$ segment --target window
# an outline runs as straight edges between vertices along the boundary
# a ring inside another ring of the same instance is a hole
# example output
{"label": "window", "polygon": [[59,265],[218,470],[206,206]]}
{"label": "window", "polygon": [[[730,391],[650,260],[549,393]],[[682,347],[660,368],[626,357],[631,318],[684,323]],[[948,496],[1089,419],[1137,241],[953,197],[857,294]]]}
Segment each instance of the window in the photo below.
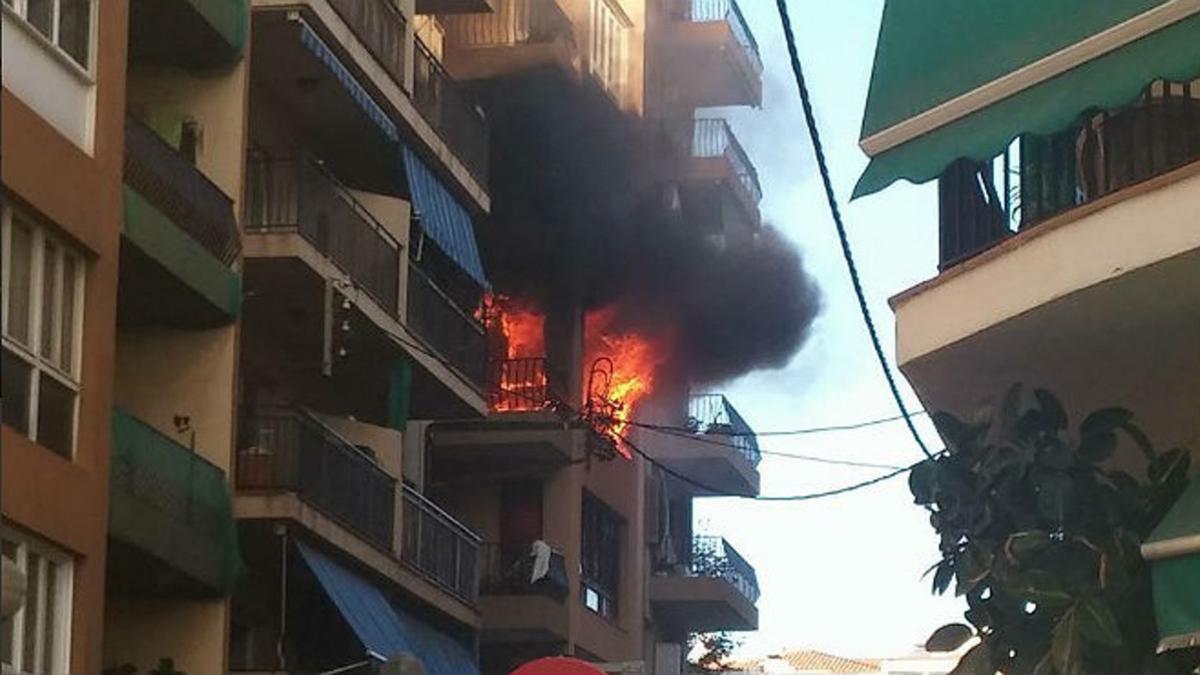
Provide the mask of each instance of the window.
{"label": "window", "polygon": [[591,42],[590,57],[591,71],[615,98],[620,99],[625,89],[629,20],[614,0],[592,0],[591,15]]}
{"label": "window", "polygon": [[4,423],[64,457],[73,457],[78,403],[84,272],[84,260],[64,243],[19,212],[5,208],[0,216],[1,277],[0,354],[3,369],[2,392],[5,402]]}
{"label": "window", "polygon": [[92,35],[93,7],[94,0],[4,0],[4,5],[13,11],[38,33],[55,45],[72,60],[86,70],[90,68]]}
{"label": "window", "polygon": [[70,616],[73,579],[73,564],[70,556],[52,547],[19,536],[8,527],[2,542],[3,555],[13,561],[26,576],[27,588],[24,604],[11,618],[4,620],[0,636],[0,659],[6,672],[49,674],[66,673],[70,640]]}
{"label": "window", "polygon": [[620,538],[623,521],[613,509],[589,493],[585,493],[582,507],[581,600],[588,609],[607,618],[614,618],[617,613],[617,596],[619,587],[621,551]]}

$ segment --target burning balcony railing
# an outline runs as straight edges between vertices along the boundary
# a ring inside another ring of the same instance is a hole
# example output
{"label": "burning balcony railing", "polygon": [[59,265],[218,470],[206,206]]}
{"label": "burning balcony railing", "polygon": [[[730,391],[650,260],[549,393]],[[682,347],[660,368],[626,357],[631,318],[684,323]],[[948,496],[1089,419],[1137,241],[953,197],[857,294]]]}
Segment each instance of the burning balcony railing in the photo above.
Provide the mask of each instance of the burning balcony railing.
{"label": "burning balcony railing", "polygon": [[489,131],[486,121],[481,111],[451,77],[436,57],[420,39],[416,37],[414,53],[414,71],[413,100],[415,107],[450,147],[476,179],[486,187],[488,180]]}
{"label": "burning balcony railing", "polygon": [[485,330],[479,320],[466,312],[423,271],[415,260],[409,260],[407,322],[411,329],[429,343],[452,365],[481,389],[486,386],[487,346]]}
{"label": "burning balcony railing", "polygon": [[534,558],[529,547],[524,546],[516,547],[505,546],[498,543],[490,542],[481,545],[482,572],[479,592],[484,595],[541,595],[561,601],[570,593],[564,557],[557,551],[551,551],[546,575],[533,581]]}
{"label": "burning balcony railing", "polygon": [[489,47],[547,43],[560,39],[565,39],[573,42],[573,29],[571,21],[554,0],[497,0],[494,11],[489,14],[479,14],[444,16],[441,20],[446,30],[446,42],[457,47]]}
{"label": "burning balcony railing", "polygon": [[694,536],[693,541],[691,565],[691,573],[696,576],[719,578],[726,580],[752,603],[756,603],[760,595],[760,590],[754,568],[723,538],[714,536]]}
{"label": "burning balcony railing", "polygon": [[561,378],[549,369],[545,357],[530,357],[495,360],[489,364],[489,407],[494,412],[529,411],[546,410],[563,401],[564,389]]}
{"label": "burning balcony railing", "polygon": [[405,82],[405,39],[408,23],[393,0],[330,0],[334,8],[372,55],[401,87]]}
{"label": "burning balcony railing", "polygon": [[397,314],[401,246],[380,223],[328,172],[312,159],[252,157],[247,166],[248,181],[246,229],[251,232],[296,231],[349,275],[353,282],[364,290],[389,314]]}
{"label": "burning balcony railing", "polygon": [[744,17],[736,0],[681,0],[681,18],[695,23],[722,21],[727,22],[736,39],[745,51],[755,71],[761,74],[763,66],[758,45]]}
{"label": "burning balcony railing", "polygon": [[699,118],[694,120],[691,148],[692,156],[700,158],[726,157],[733,167],[735,175],[739,181],[757,203],[762,197],[762,191],[757,172],[744,149],[740,144],[726,120],[719,118]]}
{"label": "burning balcony railing", "polygon": [[729,441],[752,465],[757,466],[761,460],[761,454],[754,431],[723,394],[699,394],[689,397],[688,426],[701,434],[725,435],[729,437]]}
{"label": "burning balcony railing", "polygon": [[948,167],[939,180],[940,269],[946,270],[1015,233],[1063,212],[1200,159],[1200,80],[1185,82],[1159,81],[1152,83],[1135,103],[1116,111],[1098,113],[1061,132],[1047,136],[1027,135],[1018,138],[1001,154],[989,161],[959,160]]}
{"label": "burning balcony railing", "polygon": [[474,605],[478,596],[478,562],[480,541],[478,536],[435,504],[406,485],[403,490],[403,510],[401,560],[421,573],[467,604]]}
{"label": "burning balcony railing", "polygon": [[231,199],[190,162],[152,130],[136,119],[129,116],[126,120],[124,177],[126,183],[225,265],[232,264],[240,252],[241,244]]}
{"label": "burning balcony railing", "polygon": [[303,410],[270,406],[244,410],[241,426],[241,441],[237,450],[236,483],[239,490],[293,491],[303,500],[381,548],[392,550],[396,480],[382,470],[369,455]]}

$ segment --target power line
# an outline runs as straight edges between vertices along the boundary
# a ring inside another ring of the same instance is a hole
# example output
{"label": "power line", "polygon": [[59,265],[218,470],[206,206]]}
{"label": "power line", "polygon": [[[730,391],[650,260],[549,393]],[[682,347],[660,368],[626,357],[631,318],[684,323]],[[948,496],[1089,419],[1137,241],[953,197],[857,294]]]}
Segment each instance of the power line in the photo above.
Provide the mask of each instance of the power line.
{"label": "power line", "polygon": [[[891,470],[901,468],[895,465],[874,463],[823,457],[799,453],[766,450],[759,448],[757,454],[826,464],[865,468],[874,468]],[[691,431],[681,431],[662,429],[647,429],[653,432],[684,439],[691,442],[746,451],[745,446],[732,442],[724,441]]]}
{"label": "power line", "polygon": [[901,395],[878,336],[855,263],[847,234],[838,205],[802,69],[794,34],[787,8],[787,0],[775,0],[783,29],[791,66],[802,103],[806,123],[813,146],[827,201],[839,238],[843,254],[854,289],[862,316],[879,363],[901,415],[919,448],[928,459],[932,459],[933,455],[916,429]]}
{"label": "power line", "polygon": [[[788,430],[758,431],[721,431],[722,435],[737,437],[742,436],[768,437],[777,436],[790,436],[854,430],[902,420],[904,419],[902,414],[888,417],[878,418],[843,424],[811,427]],[[653,431],[695,433],[695,427],[668,425],[662,425],[631,421],[629,425]],[[927,414],[923,409],[910,412],[911,417]]]}

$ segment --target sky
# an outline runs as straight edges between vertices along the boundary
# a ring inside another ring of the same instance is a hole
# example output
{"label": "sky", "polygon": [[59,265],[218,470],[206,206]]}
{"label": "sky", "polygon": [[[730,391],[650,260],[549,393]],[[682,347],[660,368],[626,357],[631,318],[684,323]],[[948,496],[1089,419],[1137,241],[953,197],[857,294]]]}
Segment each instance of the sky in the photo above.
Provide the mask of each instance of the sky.
{"label": "sky", "polygon": [[[962,606],[952,597],[933,597],[925,570],[938,559],[937,540],[924,511],[913,504],[904,476],[850,494],[808,502],[755,502],[733,499],[697,499],[697,531],[723,536],[755,566],[761,588],[759,632],[745,634],[738,655],[755,656],[801,646],[850,656],[884,656],[909,651],[939,625],[961,618]],[[840,424],[895,415],[897,411],[873,353],[822,192],[774,1],[742,0],[741,6],[760,47],[765,66],[763,108],[724,110],[757,169],[764,189],[762,216],[795,242],[822,291],[824,308],[806,345],[786,369],[751,374],[722,389],[755,430],[764,431]],[[886,299],[936,274],[936,186],[897,184],[881,193],[850,203],[846,202],[867,161],[857,145],[883,0],[808,2],[791,0],[791,17],[825,149],[859,271],[886,352],[894,364],[894,318]],[[847,432],[759,438],[762,449],[906,466],[922,456],[902,422]],[[831,466],[766,455],[760,467],[763,495],[789,495],[835,488],[877,476],[880,470]],[[941,447],[926,418],[918,418],[918,427],[935,450]],[[921,406],[901,376],[902,391],[914,410]]]}

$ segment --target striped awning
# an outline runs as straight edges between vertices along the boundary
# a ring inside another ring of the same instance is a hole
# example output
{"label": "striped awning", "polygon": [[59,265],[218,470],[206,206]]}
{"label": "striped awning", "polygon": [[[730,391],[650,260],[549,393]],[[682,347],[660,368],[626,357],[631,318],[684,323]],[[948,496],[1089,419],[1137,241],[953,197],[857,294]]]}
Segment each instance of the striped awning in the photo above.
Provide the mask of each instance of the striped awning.
{"label": "striped awning", "polygon": [[377,586],[305,543],[297,541],[296,546],[301,555],[365,649],[388,659],[405,654],[420,660],[429,675],[478,675],[479,671],[473,654],[463,645],[394,605]]}
{"label": "striped awning", "polygon": [[957,158],[985,161],[998,155],[1021,134],[1051,134],[1070,127],[1086,110],[1119,108],[1132,102],[1154,80],[1188,81],[1200,75],[1200,0],[1005,0],[1001,2],[926,0],[888,0],[884,11],[859,145],[872,159],[853,192],[855,197],[871,194],[902,178],[918,184],[936,178]]}
{"label": "striped awning", "polygon": [[393,142],[399,142],[399,133],[396,125],[331,49],[306,22],[299,20],[301,28],[299,41],[322,62],[369,119]]}
{"label": "striped awning", "polygon": [[1154,602],[1160,640],[1159,652],[1200,646],[1200,479],[1193,479],[1189,486],[1141,547],[1143,557],[1151,563]]}
{"label": "striped awning", "polygon": [[405,146],[403,150],[403,159],[414,210],[424,231],[448,257],[481,286],[485,288],[489,287],[478,248],[472,219],[466,208],[453,196],[437,177],[411,149]]}

